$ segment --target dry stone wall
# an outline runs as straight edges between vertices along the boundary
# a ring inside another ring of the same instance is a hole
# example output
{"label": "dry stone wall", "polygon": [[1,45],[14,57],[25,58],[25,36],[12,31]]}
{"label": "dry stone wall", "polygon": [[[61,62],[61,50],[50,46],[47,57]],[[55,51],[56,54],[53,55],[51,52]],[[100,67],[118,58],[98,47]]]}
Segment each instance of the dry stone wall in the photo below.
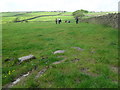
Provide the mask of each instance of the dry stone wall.
{"label": "dry stone wall", "polygon": [[81,20],[81,22],[91,23],[96,24],[101,24],[113,27],[114,28],[118,28],[118,13],[113,13],[115,14],[109,14],[101,16],[95,17],[90,18]]}

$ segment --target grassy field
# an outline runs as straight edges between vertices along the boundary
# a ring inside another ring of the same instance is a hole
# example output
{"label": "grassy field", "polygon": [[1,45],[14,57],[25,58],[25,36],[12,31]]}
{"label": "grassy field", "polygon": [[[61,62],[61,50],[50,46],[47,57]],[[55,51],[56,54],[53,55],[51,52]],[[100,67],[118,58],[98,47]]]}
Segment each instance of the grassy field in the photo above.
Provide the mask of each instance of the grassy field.
{"label": "grassy field", "polygon": [[19,20],[22,20],[34,17],[44,15],[56,15],[61,13],[59,12],[33,12],[29,13],[21,12],[22,13],[18,12],[3,12],[5,13],[0,13],[0,16],[2,16],[2,23],[5,24],[3,23],[8,23],[13,21],[17,18],[19,18]]}
{"label": "grassy field", "polygon": [[[43,17],[30,20],[28,21],[54,21],[54,18],[58,18],[58,17],[63,19],[64,21],[66,18],[71,20],[73,19],[69,19],[72,17],[72,12],[67,12],[63,13],[57,12],[31,12],[27,13],[23,12],[3,12],[5,13],[0,13],[0,16],[2,16],[2,21],[3,25],[5,23],[13,22],[16,18],[19,18],[19,20],[29,19],[30,18],[42,15],[53,15],[62,14],[54,17],[54,16]],[[90,13],[84,14],[86,15],[82,18],[88,18],[96,16],[103,15],[110,13],[116,13],[114,12],[92,12],[94,13]]]}
{"label": "grassy field", "polygon": [[[63,20],[70,20],[73,22],[71,23],[67,23],[55,24],[55,22],[39,22],[17,23],[7,23],[3,24],[3,28],[2,31],[3,35],[3,39],[2,44],[3,42],[2,54],[3,52],[2,61],[2,82],[3,86],[12,82],[21,75],[27,73],[28,71],[32,72],[28,76],[12,87],[13,88],[37,88],[35,87],[44,88],[117,88],[118,86],[118,30],[112,28],[107,26],[84,23],[75,24],[74,19],[72,16],[56,16],[52,17],[44,17],[38,18],[34,21],[40,20],[41,21],[45,20],[47,21],[51,21],[55,20],[55,18],[59,17]],[[32,60],[28,62],[23,62],[22,64],[18,65],[18,58],[23,56],[30,55],[28,54],[32,54],[36,56],[36,59]],[[35,78],[39,71],[40,71],[47,66],[51,66],[48,69],[41,77]],[[54,54],[52,53],[57,50],[65,50],[65,53],[61,54]],[[53,62],[58,61],[63,59],[65,58],[67,59],[63,62],[59,64],[52,64]],[[82,49],[84,50],[78,50],[71,47],[78,47]],[[11,59],[10,61],[6,62],[4,60],[7,59]],[[37,67],[36,69],[34,68]]]}
{"label": "grassy field", "polygon": [[31,12],[27,13],[23,12],[3,12],[5,13],[1,13],[3,17],[4,17],[8,16],[6,17],[16,16],[14,15],[19,16],[33,16],[46,15],[55,15],[60,13],[58,12]]}
{"label": "grassy field", "polygon": [[[0,90],[2,87],[2,43],[0,43]],[[0,23],[0,42],[2,42],[2,25]],[[1,17],[0,19],[1,21]]]}
{"label": "grassy field", "polygon": [[55,19],[58,18],[62,18],[62,22],[63,21],[67,20],[74,21],[73,18],[73,16],[64,16],[60,15],[58,16],[50,16],[38,18],[30,20],[28,21],[48,21],[55,22]]}

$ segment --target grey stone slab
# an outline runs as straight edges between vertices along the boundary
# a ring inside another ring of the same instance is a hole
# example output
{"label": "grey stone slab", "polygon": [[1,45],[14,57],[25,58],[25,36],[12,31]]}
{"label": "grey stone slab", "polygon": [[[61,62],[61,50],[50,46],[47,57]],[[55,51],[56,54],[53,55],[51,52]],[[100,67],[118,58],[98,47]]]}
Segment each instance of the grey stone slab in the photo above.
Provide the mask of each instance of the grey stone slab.
{"label": "grey stone slab", "polygon": [[27,55],[29,56],[24,56],[17,59],[21,62],[26,61],[31,59],[35,59],[37,58],[33,55]]}
{"label": "grey stone slab", "polygon": [[79,47],[71,47],[78,50],[82,51],[85,50]]}
{"label": "grey stone slab", "polygon": [[63,53],[66,51],[64,50],[58,50],[54,52],[54,54]]}

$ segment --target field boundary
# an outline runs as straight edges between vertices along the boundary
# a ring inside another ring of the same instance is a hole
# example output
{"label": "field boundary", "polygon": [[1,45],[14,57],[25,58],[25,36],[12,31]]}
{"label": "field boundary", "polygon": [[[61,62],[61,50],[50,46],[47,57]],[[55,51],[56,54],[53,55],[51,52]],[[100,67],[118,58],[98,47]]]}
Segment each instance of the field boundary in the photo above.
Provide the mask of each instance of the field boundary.
{"label": "field boundary", "polygon": [[21,22],[34,19],[41,17],[52,16],[58,16],[58,14],[56,15],[42,15],[30,18],[17,21],[14,22]]}
{"label": "field boundary", "polygon": [[79,20],[82,22],[90,23],[95,24],[101,24],[113,27],[114,28],[118,28],[118,13],[114,13],[116,14],[109,14],[101,16],[93,17],[86,19]]}

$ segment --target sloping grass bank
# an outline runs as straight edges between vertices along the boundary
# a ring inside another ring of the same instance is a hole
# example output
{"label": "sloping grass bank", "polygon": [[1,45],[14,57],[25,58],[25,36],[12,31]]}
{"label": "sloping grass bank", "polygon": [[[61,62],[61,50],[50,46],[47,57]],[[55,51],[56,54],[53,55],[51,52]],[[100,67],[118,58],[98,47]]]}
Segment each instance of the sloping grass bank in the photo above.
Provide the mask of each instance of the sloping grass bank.
{"label": "sloping grass bank", "polygon": [[[3,85],[7,84],[13,81],[17,77],[19,77],[21,73],[22,74],[31,70],[37,65],[37,69],[33,71],[30,75],[13,87],[14,88],[28,88],[33,87],[48,88],[46,87],[53,88],[63,88],[67,87],[80,88],[116,88],[118,85],[118,74],[117,70],[118,66],[118,31],[112,28],[100,25],[89,24],[85,23],[75,24],[74,22],[67,24],[69,23],[63,23],[59,25],[52,22],[32,23],[33,22],[29,23],[19,23],[3,24],[3,72],[2,78]],[[44,76],[37,78],[39,79],[35,79],[35,77],[40,70],[44,67],[50,65],[54,62],[62,59],[63,58],[58,58],[58,56],[64,56],[68,59],[66,61],[57,65],[52,65],[52,68],[48,69],[43,75]],[[19,65],[17,64],[18,62],[17,58],[28,55],[33,54],[38,58],[29,62],[25,62]],[[53,55],[53,52],[57,50],[66,50],[64,54],[61,54]],[[75,49],[70,47],[79,47],[85,50],[82,51],[77,50]],[[13,60],[6,62],[4,60],[8,58]],[[76,62],[75,59],[79,59]],[[44,57],[45,59],[42,58]]]}

